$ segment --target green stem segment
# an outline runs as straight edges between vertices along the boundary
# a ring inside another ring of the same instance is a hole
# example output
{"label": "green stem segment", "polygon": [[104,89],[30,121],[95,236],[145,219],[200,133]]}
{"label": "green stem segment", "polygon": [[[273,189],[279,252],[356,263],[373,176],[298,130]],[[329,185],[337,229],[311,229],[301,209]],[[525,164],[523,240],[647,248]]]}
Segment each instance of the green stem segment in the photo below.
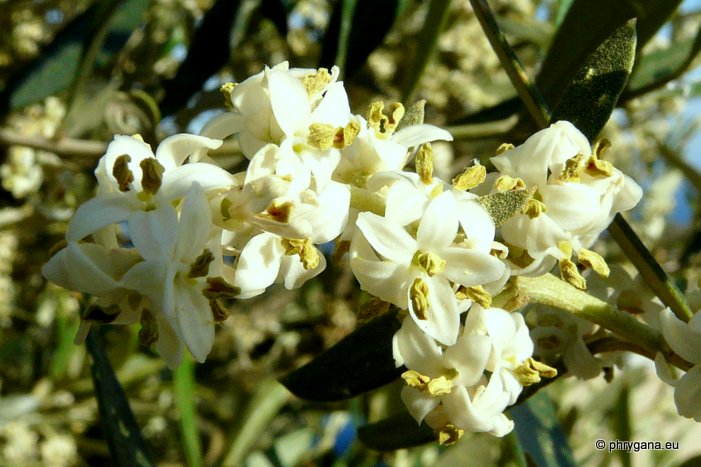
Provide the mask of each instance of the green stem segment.
{"label": "green stem segment", "polygon": [[623,312],[601,300],[578,289],[551,274],[547,274],[536,278],[518,277],[518,285],[520,292],[524,294],[530,303],[538,303],[554,307],[571,313],[586,320],[603,326],[615,334],[645,350],[648,355],[654,356],[658,351],[662,351],[663,340],[659,332],[644,324],[628,313]]}
{"label": "green stem segment", "polygon": [[194,366],[191,358],[187,355],[185,355],[181,364],[175,371],[173,375],[174,379],[175,404],[179,412],[181,432],[184,444],[185,453],[188,465],[193,466],[198,466],[202,465],[202,458],[195,403],[195,383]]}

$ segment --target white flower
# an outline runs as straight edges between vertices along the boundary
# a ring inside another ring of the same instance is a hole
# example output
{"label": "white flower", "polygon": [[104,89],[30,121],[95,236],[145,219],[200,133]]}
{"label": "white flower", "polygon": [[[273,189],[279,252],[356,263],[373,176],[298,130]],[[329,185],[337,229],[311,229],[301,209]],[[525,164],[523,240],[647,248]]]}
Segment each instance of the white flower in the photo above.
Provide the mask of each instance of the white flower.
{"label": "white flower", "polygon": [[130,231],[139,228],[133,224],[132,216],[168,204],[182,197],[196,181],[205,191],[228,187],[234,183],[234,178],[226,171],[212,164],[198,162],[183,164],[188,157],[205,148],[217,148],[222,142],[194,135],[180,134],[165,139],[158,148],[155,157],[148,145],[136,138],[117,135],[101,159],[95,172],[99,185],[98,196],[81,205],[71,221],[66,236],[68,242],[77,241],[114,223],[128,221]]}
{"label": "white flower", "polygon": [[365,183],[370,177],[379,172],[400,171],[406,164],[410,154],[408,149],[436,140],[452,141],[452,135],[447,131],[429,124],[412,125],[395,132],[379,133],[374,130],[362,116],[353,116],[361,131],[350,145],[341,150],[341,160],[334,173],[334,179],[361,187],[365,187]]}
{"label": "white flower", "polygon": [[368,212],[359,213],[356,223],[359,230],[354,237],[351,248],[351,267],[362,288],[383,300],[394,304],[403,309],[409,309],[412,318],[423,331],[443,344],[450,345],[455,343],[459,330],[459,314],[458,305],[451,282],[467,287],[484,284],[501,277],[504,267],[503,263],[486,252],[476,250],[454,243],[458,232],[458,204],[452,192],[444,192],[430,202],[418,226],[415,239],[402,225]]}
{"label": "white flower", "polygon": [[474,334],[461,336],[454,345],[444,350],[429,336],[419,329],[412,319],[405,319],[400,330],[393,337],[393,352],[397,366],[405,365],[409,369],[418,372],[423,379],[430,378],[431,381],[424,381],[425,387],[405,386],[402,390],[402,399],[417,422],[421,423],[425,416],[439,404],[442,395],[450,391],[455,385],[472,386],[481,380],[492,347],[490,337]]}
{"label": "white flower", "polygon": [[537,187],[535,206],[528,214],[515,214],[501,226],[504,241],[526,251],[533,260],[530,264],[513,269],[515,274],[542,274],[551,268],[557,260],[569,260],[572,250],[576,253],[591,246],[617,213],[632,209],[642,197],[642,189],[631,179],[607,162],[600,160],[603,146],[598,147],[594,155],[585,137],[570,122],[560,121],[536,133],[520,146],[510,149],[491,160],[500,173],[489,178],[498,184],[502,176],[514,177],[523,181],[528,188]]}
{"label": "white flower", "polygon": [[686,323],[678,319],[668,307],[661,312],[660,322],[664,339],[675,353],[694,365],[687,372],[678,379],[673,377],[670,368],[661,353],[656,354],[655,362],[658,374],[662,380],[675,387],[674,398],[678,413],[683,416],[701,423],[701,314],[697,313]]}
{"label": "white flower", "polygon": [[181,360],[184,343],[198,362],[203,362],[210,350],[214,340],[214,319],[208,298],[204,294],[206,276],[220,276],[221,261],[218,236],[213,232],[211,215],[206,197],[200,186],[196,182],[186,194],[180,215],[172,206],[165,205],[150,213],[136,213],[133,224],[134,228],[130,231],[132,241],[144,260],[131,268],[120,280],[120,286],[137,291],[150,299],[150,308],[159,322],[157,348],[171,368],[177,366]]}
{"label": "white flower", "polygon": [[264,71],[235,86],[231,92],[233,111],[215,118],[203,128],[202,134],[220,139],[235,133],[243,154],[250,159],[265,145],[271,143],[280,146],[282,150],[297,155],[314,176],[317,189],[323,188],[330,178],[340,159],[339,150],[334,147],[335,132],[349,124],[350,108],[342,82],[336,82],[340,70],[335,66],[330,73],[326,70],[290,69],[286,61],[272,68],[266,67]]}
{"label": "white flower", "polygon": [[322,253],[308,240],[295,240],[287,239],[271,233],[263,232],[251,238],[242,250],[237,262],[234,281],[234,285],[240,289],[239,299],[249,298],[262,294],[272,283],[283,283],[287,289],[293,289],[301,287],[306,281],[319,274],[325,269],[326,261]]}

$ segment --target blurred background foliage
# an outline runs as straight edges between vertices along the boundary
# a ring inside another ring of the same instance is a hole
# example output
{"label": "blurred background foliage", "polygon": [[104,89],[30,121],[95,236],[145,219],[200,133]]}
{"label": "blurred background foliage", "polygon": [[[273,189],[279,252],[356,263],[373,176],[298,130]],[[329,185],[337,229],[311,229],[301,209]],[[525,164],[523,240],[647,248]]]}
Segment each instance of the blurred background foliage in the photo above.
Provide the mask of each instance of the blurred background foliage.
{"label": "blurred background foliage", "polygon": [[[426,102],[426,122],[449,127],[457,141],[434,144],[436,173],[447,179],[476,157],[486,164],[501,142],[519,143],[535,129],[467,1],[407,0],[0,0],[0,363],[0,465],[103,465],[109,458],[109,426],[101,427],[86,347],[72,345],[85,297],[48,285],[39,273],[76,207],[93,195],[92,170],[113,134],[140,134],[152,145],[175,132],[197,132],[206,119],[224,110],[219,84],[241,80],[285,59],[298,68],[340,65],[354,113],[364,114],[368,104],[377,99]],[[456,447],[446,449],[431,445],[391,452],[370,451],[357,440],[357,426],[402,411],[398,383],[342,404],[306,403],[291,396],[275,380],[340,340],[363,318],[356,313],[367,298],[358,292],[348,268],[334,264],[317,280],[297,291],[274,289],[261,298],[230,303],[231,317],[219,327],[213,352],[205,364],[169,372],[158,356],[138,345],[137,328],[106,327],[94,345],[104,348],[129,401],[152,461],[161,465],[413,465],[522,464],[524,451],[541,463],[558,464],[556,457],[536,457],[527,434],[520,431],[502,440],[485,435],[466,435]],[[587,56],[626,18],[638,17],[638,53],[631,78],[602,134],[612,141],[615,163],[645,187],[646,196],[630,221],[655,256],[680,285],[697,280],[701,242],[699,100],[701,86],[697,55],[701,44],[701,4],[695,1],[495,0],[489,2],[509,43],[552,107]],[[692,440],[700,434],[695,423],[676,416],[671,390],[656,379],[649,366],[634,359],[608,383],[603,377],[584,382],[562,377],[548,387],[543,402],[575,462],[590,465],[677,464],[700,453]],[[680,450],[624,454],[593,450],[595,439],[679,441]],[[233,140],[213,153],[220,165],[237,172],[246,168]],[[603,241],[598,249],[614,262],[625,260],[614,243]]]}

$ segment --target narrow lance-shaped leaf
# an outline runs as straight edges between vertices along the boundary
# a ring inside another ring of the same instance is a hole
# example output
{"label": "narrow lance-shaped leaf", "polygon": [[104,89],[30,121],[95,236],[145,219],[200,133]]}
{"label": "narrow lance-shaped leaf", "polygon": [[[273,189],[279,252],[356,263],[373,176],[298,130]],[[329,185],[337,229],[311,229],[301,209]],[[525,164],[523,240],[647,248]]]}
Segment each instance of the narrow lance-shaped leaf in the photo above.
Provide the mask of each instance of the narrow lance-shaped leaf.
{"label": "narrow lance-shaped leaf", "polygon": [[553,402],[545,393],[539,392],[523,403],[509,409],[509,413],[515,423],[515,430],[527,457],[531,459],[537,466],[546,467],[574,466],[575,464],[572,452],[564,432],[558,421]]}
{"label": "narrow lance-shaped leaf", "polygon": [[280,382],[297,397],[313,401],[337,401],[351,398],[389,383],[400,376],[402,369],[395,366],[392,349],[392,337],[400,327],[396,309],[387,313],[358,328],[335,345],[327,350],[305,365],[283,377]]}
{"label": "narrow lance-shaped leaf", "polygon": [[633,18],[637,18],[638,48],[642,47],[667,20],[680,3],[680,0],[574,0],[555,36],[536,80],[537,86],[548,104],[552,107],[559,101],[567,86],[572,80],[579,67],[592,52],[622,24]]}
{"label": "narrow lance-shaped leaf", "polygon": [[95,328],[89,332],[86,341],[87,349],[91,356],[91,371],[102,425],[106,434],[112,460],[116,466],[153,466],[146,445],[137,422],[131,410],[124,391],[116,377]]}
{"label": "narrow lance-shaped leaf", "polygon": [[635,20],[630,20],[620,27],[591,54],[567,88],[552,115],[551,121],[566,120],[571,122],[590,140],[595,139],[609,118],[616,106],[619,97],[626,85],[633,66],[636,44]]}

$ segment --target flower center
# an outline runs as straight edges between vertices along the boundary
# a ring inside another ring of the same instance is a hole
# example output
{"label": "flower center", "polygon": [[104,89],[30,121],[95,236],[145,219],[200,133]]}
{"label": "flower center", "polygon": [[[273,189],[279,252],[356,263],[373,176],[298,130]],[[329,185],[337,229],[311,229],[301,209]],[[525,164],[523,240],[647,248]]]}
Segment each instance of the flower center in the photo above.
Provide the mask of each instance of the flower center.
{"label": "flower center", "polygon": [[427,273],[431,277],[441,273],[444,271],[447,262],[434,253],[418,250],[414,255],[412,262],[415,265],[419,267]]}

